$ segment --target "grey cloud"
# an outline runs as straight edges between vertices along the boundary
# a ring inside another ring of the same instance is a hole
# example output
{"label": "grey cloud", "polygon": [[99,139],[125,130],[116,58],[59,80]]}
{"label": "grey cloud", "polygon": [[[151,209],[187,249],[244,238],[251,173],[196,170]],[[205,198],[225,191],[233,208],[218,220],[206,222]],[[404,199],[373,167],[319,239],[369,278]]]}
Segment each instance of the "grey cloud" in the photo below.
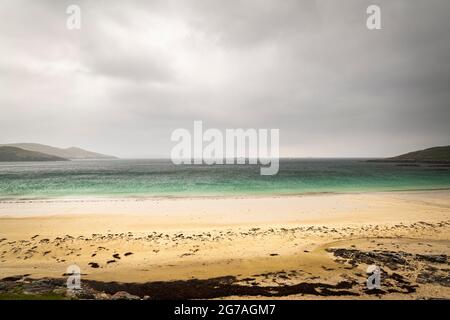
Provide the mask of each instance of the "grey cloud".
{"label": "grey cloud", "polygon": [[210,1],[195,0],[188,3],[191,5],[185,10],[195,16],[190,20],[193,26],[198,28],[219,41],[224,45],[229,46],[248,47],[268,42],[281,40],[287,37],[291,37],[305,32],[314,30],[321,23],[316,6],[316,0],[306,0],[302,1],[294,0],[287,0],[275,3],[271,1],[249,0],[225,1],[216,0]]}
{"label": "grey cloud", "polygon": [[124,80],[130,80],[140,82],[165,82],[173,80],[175,77],[174,71],[169,62],[165,60],[162,54],[158,54],[154,52],[135,52],[131,49],[125,50],[114,45],[106,45],[99,50],[89,51],[85,58],[85,65],[87,69],[95,75],[99,75]]}
{"label": "grey cloud", "polygon": [[82,31],[70,32],[65,29],[65,6],[74,1],[6,1],[0,12],[0,84],[5,90],[0,91],[0,142],[33,141],[61,146],[78,145],[125,157],[148,156],[167,157],[170,153],[170,131],[178,127],[192,128],[192,120],[203,120],[207,127],[271,127],[281,129],[281,154],[296,156],[387,156],[413,149],[449,143],[450,97],[450,2],[443,0],[420,1],[416,0],[381,1],[383,31],[367,31],[365,10],[372,1],[293,0],[179,1],[76,1],[82,8]]}

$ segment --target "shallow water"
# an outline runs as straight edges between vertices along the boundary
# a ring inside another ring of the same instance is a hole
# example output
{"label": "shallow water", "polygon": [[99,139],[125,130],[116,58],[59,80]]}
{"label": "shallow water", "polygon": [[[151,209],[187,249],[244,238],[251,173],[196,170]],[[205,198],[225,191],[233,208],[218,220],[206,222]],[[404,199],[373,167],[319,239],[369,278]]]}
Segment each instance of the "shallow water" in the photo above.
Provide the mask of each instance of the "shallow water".
{"label": "shallow water", "polygon": [[229,195],[294,194],[324,192],[354,192],[435,189],[450,188],[450,168],[429,165],[411,166],[402,166],[392,163],[373,163],[360,159],[280,159],[280,170],[276,176],[261,176],[259,166],[253,165],[186,165],[178,166],[172,164],[170,160],[153,160],[103,160],[89,161],[14,163],[0,163],[0,198],[76,197],[81,196],[152,196]]}

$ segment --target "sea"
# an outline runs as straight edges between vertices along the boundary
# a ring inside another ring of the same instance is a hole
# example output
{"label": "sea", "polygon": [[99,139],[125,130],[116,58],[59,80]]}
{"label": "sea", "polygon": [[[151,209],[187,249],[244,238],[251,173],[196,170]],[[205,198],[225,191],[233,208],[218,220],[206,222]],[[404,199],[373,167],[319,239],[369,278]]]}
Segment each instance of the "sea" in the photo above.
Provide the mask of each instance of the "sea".
{"label": "sea", "polygon": [[61,162],[0,162],[0,199],[22,199],[100,197],[169,197],[214,196],[281,195],[320,193],[335,193],[450,189],[450,170],[449,166],[426,164],[406,164],[369,162],[365,159],[281,159],[278,175],[268,176],[260,175],[260,167],[256,165],[174,165],[170,160],[158,159],[128,159],[124,160],[85,160]]}

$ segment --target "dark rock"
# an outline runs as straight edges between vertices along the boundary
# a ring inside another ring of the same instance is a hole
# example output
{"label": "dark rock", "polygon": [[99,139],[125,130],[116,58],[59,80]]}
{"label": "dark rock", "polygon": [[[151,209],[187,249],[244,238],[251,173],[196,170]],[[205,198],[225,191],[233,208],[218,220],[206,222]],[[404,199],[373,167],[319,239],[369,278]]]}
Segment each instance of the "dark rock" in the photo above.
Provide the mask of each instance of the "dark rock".
{"label": "dark rock", "polygon": [[23,275],[19,275],[6,277],[1,280],[3,281],[18,281],[30,275],[31,274],[25,274]]}
{"label": "dark rock", "polygon": [[370,265],[373,264],[378,264],[387,265],[391,269],[395,269],[399,266],[396,265],[403,265],[407,264],[407,260],[404,258],[412,255],[410,254],[399,252],[386,251],[372,252],[365,252],[354,249],[328,249],[327,251],[333,253],[337,257],[343,258],[347,259],[349,264],[355,265],[359,263],[362,263]]}
{"label": "dark rock", "polygon": [[0,283],[0,292],[6,292],[10,290],[16,286],[17,286],[17,283],[14,281],[3,281],[3,279]]}
{"label": "dark rock", "polygon": [[120,292],[116,292],[111,298],[113,300],[140,300],[140,297],[135,295],[129,294],[128,292],[122,291],[118,291]]}
{"label": "dark rock", "polygon": [[417,280],[416,278],[417,283],[425,284],[429,283],[430,284],[435,284],[447,287],[450,287],[450,273],[449,271],[445,272],[433,272],[423,271],[418,275]]}
{"label": "dark rock", "polygon": [[419,260],[431,262],[436,263],[447,263],[447,256],[443,254],[441,255],[425,255],[417,254],[416,256]]}
{"label": "dark rock", "polygon": [[26,294],[47,294],[53,292],[54,289],[62,287],[62,286],[66,284],[61,280],[55,279],[38,279],[40,280],[35,280],[29,283],[24,283],[23,286],[23,292]]}

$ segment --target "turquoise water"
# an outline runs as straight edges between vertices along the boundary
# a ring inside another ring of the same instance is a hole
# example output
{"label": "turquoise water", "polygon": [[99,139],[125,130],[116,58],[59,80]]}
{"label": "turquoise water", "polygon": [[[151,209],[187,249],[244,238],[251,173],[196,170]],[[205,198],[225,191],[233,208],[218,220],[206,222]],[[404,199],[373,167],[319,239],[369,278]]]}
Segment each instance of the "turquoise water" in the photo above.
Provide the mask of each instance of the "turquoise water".
{"label": "turquoise water", "polygon": [[370,163],[360,159],[286,159],[280,161],[280,172],[274,176],[260,176],[259,166],[251,165],[175,166],[168,160],[113,160],[29,163],[0,163],[0,198],[29,198],[99,196],[169,196],[212,195],[216,196],[227,195],[290,194],[325,192],[354,192],[377,191],[433,189],[450,188],[450,168],[434,166],[407,167],[389,163]]}

